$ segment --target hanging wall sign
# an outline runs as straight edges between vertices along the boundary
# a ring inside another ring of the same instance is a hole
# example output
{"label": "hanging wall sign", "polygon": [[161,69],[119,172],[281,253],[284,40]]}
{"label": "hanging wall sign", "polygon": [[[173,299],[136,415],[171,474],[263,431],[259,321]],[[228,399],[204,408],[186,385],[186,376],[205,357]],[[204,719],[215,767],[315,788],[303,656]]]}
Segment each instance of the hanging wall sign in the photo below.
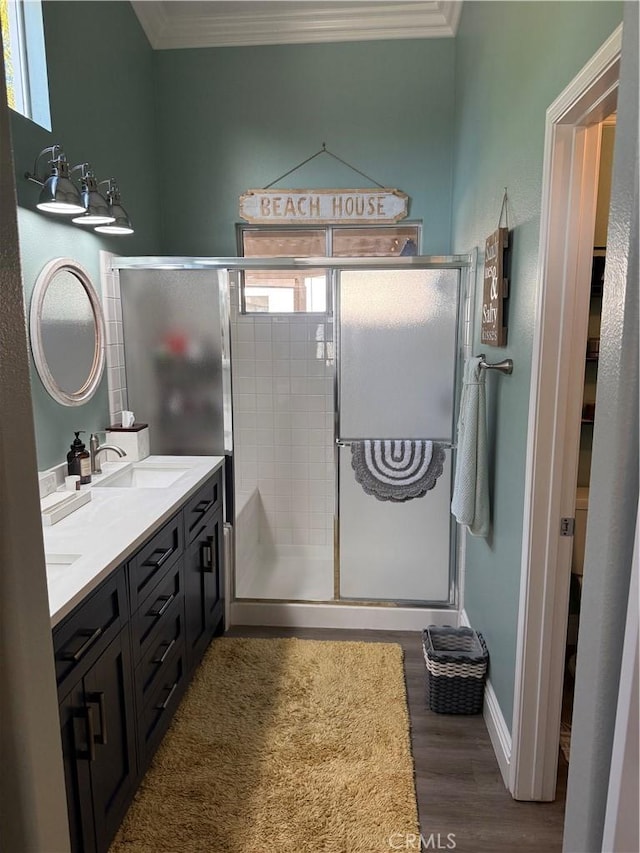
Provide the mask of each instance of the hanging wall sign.
{"label": "hanging wall sign", "polygon": [[335,223],[341,224],[394,223],[407,216],[408,195],[396,189],[383,188],[375,190],[367,189],[319,189],[313,190],[251,189],[242,194],[239,200],[239,216],[252,224],[312,224]]}
{"label": "hanging wall sign", "polygon": [[481,342],[486,345],[501,347],[506,345],[507,339],[507,329],[504,323],[504,307],[503,300],[508,297],[508,281],[505,277],[505,253],[508,246],[508,238],[509,230],[505,227],[500,227],[487,238],[485,246],[484,279],[481,331]]}

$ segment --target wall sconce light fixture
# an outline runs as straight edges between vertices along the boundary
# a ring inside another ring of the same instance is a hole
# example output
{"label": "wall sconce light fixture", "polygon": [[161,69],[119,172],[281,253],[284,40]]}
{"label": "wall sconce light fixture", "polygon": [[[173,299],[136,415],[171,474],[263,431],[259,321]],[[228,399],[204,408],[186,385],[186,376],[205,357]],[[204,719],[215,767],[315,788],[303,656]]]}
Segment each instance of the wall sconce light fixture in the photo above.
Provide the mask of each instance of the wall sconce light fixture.
{"label": "wall sconce light fixture", "polygon": [[[82,203],[79,191],[70,179],[68,162],[61,146],[55,145],[42,150],[35,160],[33,173],[26,172],[25,176],[28,180],[39,184],[42,188],[37,206],[39,210],[55,214],[70,215],[84,213],[85,209]],[[50,174],[46,176],[38,176],[38,163],[45,154],[51,154],[49,162]]]}
{"label": "wall sconce light fixture", "polygon": [[100,233],[116,235],[125,235],[135,233],[126,210],[122,206],[120,202],[120,193],[115,179],[110,177],[109,181],[101,181],[99,185],[108,184],[107,195],[108,208],[112,219],[110,223],[97,226],[95,230]]}
{"label": "wall sconce light fixture", "polygon": [[89,163],[83,163],[72,168],[71,172],[81,170],[80,180],[81,184],[81,191],[80,195],[84,210],[82,214],[73,218],[73,222],[78,225],[95,226],[105,225],[114,222],[115,218],[110,212],[107,200],[98,192],[98,184],[94,173]]}
{"label": "wall sconce light fixture", "polygon": [[[98,232],[111,235],[124,235],[134,233],[130,218],[120,202],[120,194],[115,177],[98,183],[90,164],[86,162],[76,165],[70,171],[68,162],[61,145],[57,144],[42,150],[35,160],[33,173],[25,173],[26,179],[43,187],[36,207],[41,211],[54,214],[73,215],[72,222],[78,225],[92,227]],[[50,154],[49,165],[50,175],[39,175],[39,162],[46,154]],[[72,180],[71,175],[80,169],[80,190]],[[103,183],[107,185],[106,197],[98,190]]]}

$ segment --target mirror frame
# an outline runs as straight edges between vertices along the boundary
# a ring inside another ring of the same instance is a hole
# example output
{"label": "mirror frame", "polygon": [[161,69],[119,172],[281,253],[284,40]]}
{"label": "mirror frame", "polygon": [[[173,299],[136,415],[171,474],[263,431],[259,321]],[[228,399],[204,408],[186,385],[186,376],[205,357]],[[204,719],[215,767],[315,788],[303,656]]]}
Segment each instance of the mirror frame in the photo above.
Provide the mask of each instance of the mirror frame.
{"label": "mirror frame", "polygon": [[[30,312],[30,334],[31,346],[36,369],[45,388],[53,399],[64,406],[77,406],[85,404],[94,396],[102,378],[105,365],[105,326],[101,302],[88,273],[81,265],[71,258],[56,258],[46,264],[38,276],[32,296]],[[83,385],[76,391],[69,393],[62,389],[51,372],[45,356],[41,332],[41,319],[44,300],[48,289],[57,273],[63,270],[67,270],[78,279],[88,296],[93,314],[96,339],[93,362]]]}

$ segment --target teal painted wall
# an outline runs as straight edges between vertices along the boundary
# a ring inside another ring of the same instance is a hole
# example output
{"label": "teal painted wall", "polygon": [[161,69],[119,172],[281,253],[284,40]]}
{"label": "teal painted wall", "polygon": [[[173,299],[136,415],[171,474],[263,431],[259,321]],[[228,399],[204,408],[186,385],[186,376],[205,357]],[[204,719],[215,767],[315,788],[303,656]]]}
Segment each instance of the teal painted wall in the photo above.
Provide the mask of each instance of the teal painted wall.
{"label": "teal painted wall", "polygon": [[533,333],[538,267],[538,251],[545,117],[546,110],[622,20],[621,2],[528,3],[465,3],[456,43],[456,108],[452,248],[457,253],[479,246],[479,273],[476,289],[475,349],[478,353],[484,240],[496,227],[505,185],[509,190],[509,222],[512,232],[508,347],[490,351],[493,358],[513,357],[514,371],[511,377],[489,377],[488,410],[492,480],[493,534],[488,541],[468,537],[465,606],[472,625],[484,634],[490,653],[490,677],[508,726],[512,719],[523,522],[524,482]]}
{"label": "teal painted wall", "polygon": [[[322,142],[333,152],[384,185],[400,188],[411,196],[410,217],[424,220],[423,247],[427,253],[448,253],[450,240],[454,49],[452,39],[159,51],[156,55],[159,135],[163,169],[162,231],[164,254],[236,255],[235,231],[240,193],[250,188],[263,187],[320,149]],[[357,187],[373,185],[324,154],[307,166],[277,184],[281,187]]]}
{"label": "teal painted wall", "polygon": [[[18,221],[26,306],[28,310],[32,290],[41,268],[54,257],[70,256],[87,268],[99,292],[99,253],[101,249],[121,254],[155,254],[159,246],[159,224],[155,161],[155,117],[153,53],[129,3],[48,2],[43,4],[52,122],[52,133],[12,112],[12,136],[18,196]],[[61,142],[72,164],[89,159],[100,179],[114,175],[119,181],[123,203],[134,222],[135,234],[129,237],[108,238],[35,211],[39,188],[23,179],[24,171],[32,171],[35,157],[41,148]],[[49,396],[32,368],[32,386],[39,470],[63,461],[75,429],[102,429],[109,419],[106,376],[93,400],[81,407],[62,407]]]}

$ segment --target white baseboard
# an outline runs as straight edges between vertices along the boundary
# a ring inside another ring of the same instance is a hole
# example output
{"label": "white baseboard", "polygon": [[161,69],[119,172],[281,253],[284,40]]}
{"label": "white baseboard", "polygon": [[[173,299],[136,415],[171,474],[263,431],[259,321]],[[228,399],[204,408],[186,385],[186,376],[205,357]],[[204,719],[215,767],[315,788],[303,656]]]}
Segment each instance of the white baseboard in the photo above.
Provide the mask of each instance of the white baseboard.
{"label": "white baseboard", "polygon": [[404,631],[421,631],[430,624],[445,625],[457,624],[459,613],[455,610],[447,610],[420,608],[364,606],[336,604],[253,602],[233,601],[230,606],[229,625],[240,625],[346,629]]}
{"label": "white baseboard", "polygon": [[[509,789],[510,768],[512,744],[511,735],[503,715],[495,692],[489,679],[485,682],[483,716],[505,787]],[[472,627],[465,609],[460,612],[459,625],[465,627]]]}

